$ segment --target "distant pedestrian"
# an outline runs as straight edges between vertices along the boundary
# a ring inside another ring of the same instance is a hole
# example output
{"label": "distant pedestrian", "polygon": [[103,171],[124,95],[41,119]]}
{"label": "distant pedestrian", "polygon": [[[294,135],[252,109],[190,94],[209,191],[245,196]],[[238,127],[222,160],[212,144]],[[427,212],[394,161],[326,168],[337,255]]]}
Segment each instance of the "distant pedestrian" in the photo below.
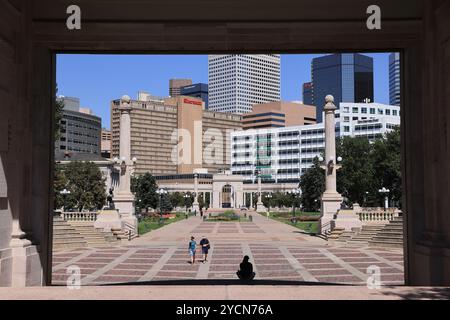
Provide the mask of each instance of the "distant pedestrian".
{"label": "distant pedestrian", "polygon": [[200,242],[200,244],[202,248],[203,259],[203,263],[207,262],[207,258],[210,247],[210,243],[208,239],[204,236],[203,236]]}
{"label": "distant pedestrian", "polygon": [[246,254],[246,256],[244,256],[243,260],[240,265],[240,270],[236,273],[240,280],[253,280],[255,276],[255,272],[253,272],[253,267],[252,263],[249,262],[249,258]]}
{"label": "distant pedestrian", "polygon": [[188,249],[191,261],[190,259],[190,263],[192,264],[196,263],[195,262],[196,246],[197,244],[193,235],[192,237],[191,235],[191,239],[188,246]]}

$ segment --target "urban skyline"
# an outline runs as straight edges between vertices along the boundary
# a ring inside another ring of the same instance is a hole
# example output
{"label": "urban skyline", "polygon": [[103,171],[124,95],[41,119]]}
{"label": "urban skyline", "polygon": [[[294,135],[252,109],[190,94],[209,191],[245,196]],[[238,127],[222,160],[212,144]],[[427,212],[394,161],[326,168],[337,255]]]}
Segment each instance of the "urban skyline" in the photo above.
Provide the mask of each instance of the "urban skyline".
{"label": "urban skyline", "polygon": [[[71,55],[66,54],[57,56],[57,72],[58,94],[65,96],[78,97],[83,105],[90,107],[94,113],[102,118],[102,126],[110,130],[109,103],[120,94],[128,94],[133,97],[141,90],[145,90],[156,96],[167,96],[169,80],[173,78],[190,78],[195,83],[208,83],[208,55],[202,55],[133,55]],[[281,59],[281,101],[302,101],[302,84],[311,80],[311,62],[313,58],[322,56],[325,54],[304,55],[282,54]],[[389,53],[364,53],[374,59],[374,78],[375,102],[389,104]],[[139,66],[140,70],[145,67],[149,70],[148,74],[140,72],[122,72],[128,69],[133,70]]]}

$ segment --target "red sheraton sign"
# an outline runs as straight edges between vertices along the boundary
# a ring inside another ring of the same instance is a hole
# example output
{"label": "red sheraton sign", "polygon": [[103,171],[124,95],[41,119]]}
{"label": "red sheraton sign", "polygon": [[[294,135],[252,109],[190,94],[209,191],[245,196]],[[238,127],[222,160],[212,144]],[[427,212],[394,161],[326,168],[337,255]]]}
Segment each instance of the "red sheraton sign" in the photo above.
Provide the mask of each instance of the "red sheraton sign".
{"label": "red sheraton sign", "polygon": [[202,102],[200,101],[193,100],[185,98],[184,98],[183,102],[187,104],[199,105],[200,107],[202,104]]}

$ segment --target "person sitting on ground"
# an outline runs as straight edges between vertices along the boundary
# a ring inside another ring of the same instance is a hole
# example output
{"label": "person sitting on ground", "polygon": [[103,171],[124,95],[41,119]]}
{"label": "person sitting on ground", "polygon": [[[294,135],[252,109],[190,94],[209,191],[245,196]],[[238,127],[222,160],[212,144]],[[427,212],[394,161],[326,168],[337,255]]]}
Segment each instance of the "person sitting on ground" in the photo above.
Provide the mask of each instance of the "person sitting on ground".
{"label": "person sitting on ground", "polygon": [[255,272],[253,272],[253,267],[252,263],[249,262],[249,258],[246,254],[246,256],[244,256],[243,260],[240,265],[240,270],[236,273],[240,280],[253,280],[255,276]]}

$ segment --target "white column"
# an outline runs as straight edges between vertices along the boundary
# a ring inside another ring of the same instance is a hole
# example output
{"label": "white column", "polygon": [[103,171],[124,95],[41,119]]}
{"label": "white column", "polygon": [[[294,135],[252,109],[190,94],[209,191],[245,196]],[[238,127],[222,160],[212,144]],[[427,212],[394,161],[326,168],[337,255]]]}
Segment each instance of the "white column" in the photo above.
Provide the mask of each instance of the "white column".
{"label": "white column", "polygon": [[[119,107],[120,115],[120,144],[118,164],[120,171],[119,187],[113,199],[115,206],[119,213],[122,226],[122,230],[127,229],[137,234],[137,220],[134,214],[134,195],[132,194],[130,186],[131,182],[131,173],[134,168],[134,162],[131,158],[131,120],[130,116],[132,108],[131,105],[131,97],[124,95],[121,99],[121,103]],[[101,221],[102,215],[99,215]]]}
{"label": "white column", "polygon": [[261,177],[259,172],[258,177],[258,196],[257,207],[256,211],[259,212],[266,212],[267,209],[265,207],[262,201],[262,194]]}
{"label": "white column", "polygon": [[199,197],[198,186],[198,174],[196,173],[194,173],[194,192],[195,196],[194,197],[194,201],[192,205],[192,210],[195,211],[199,212],[200,208],[199,209],[198,195]]}

